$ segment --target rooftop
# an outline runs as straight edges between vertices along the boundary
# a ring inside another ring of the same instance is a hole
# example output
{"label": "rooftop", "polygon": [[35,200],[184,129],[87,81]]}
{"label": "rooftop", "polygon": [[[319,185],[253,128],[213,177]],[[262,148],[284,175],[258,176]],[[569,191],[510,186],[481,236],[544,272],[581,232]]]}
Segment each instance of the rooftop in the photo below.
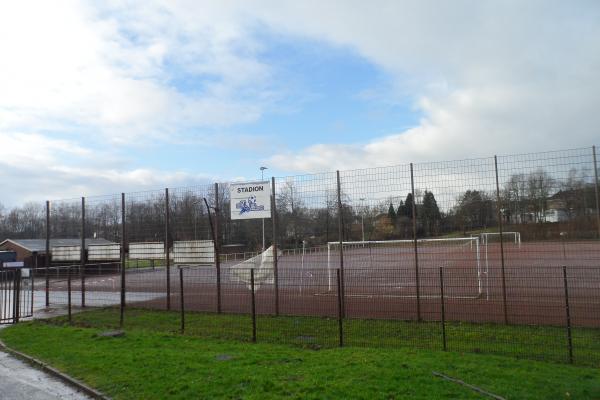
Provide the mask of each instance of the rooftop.
{"label": "rooftop", "polygon": [[[2,246],[8,242],[10,242],[31,252],[45,253],[46,245],[46,239],[7,239],[1,242],[0,241],[0,246]],[[81,246],[81,239],[62,239],[58,238],[56,239],[50,239],[50,248],[64,246]],[[116,243],[100,238],[96,239],[90,238],[85,238],[85,246],[87,250],[89,245],[103,245],[114,244]]]}

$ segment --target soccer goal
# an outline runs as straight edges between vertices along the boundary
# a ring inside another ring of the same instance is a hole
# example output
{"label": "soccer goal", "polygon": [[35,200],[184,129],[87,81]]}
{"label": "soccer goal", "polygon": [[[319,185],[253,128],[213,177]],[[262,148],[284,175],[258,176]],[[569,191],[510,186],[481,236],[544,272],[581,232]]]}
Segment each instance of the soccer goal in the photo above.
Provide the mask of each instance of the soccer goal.
{"label": "soccer goal", "polygon": [[246,284],[247,288],[251,291],[251,270],[254,269],[254,289],[257,290],[264,284],[274,284],[274,250],[273,246],[271,246],[263,252],[253,257],[235,265],[229,268],[235,281]]}
{"label": "soccer goal", "polygon": [[499,243],[502,237],[504,243],[509,243],[517,245],[520,249],[521,245],[521,236],[520,232],[514,231],[509,232],[501,232],[503,233],[495,232],[485,232],[480,234],[481,240],[481,245],[486,246],[489,244],[495,243]]}
{"label": "soccer goal", "polygon": [[[478,298],[487,293],[486,277],[487,271],[483,269],[481,257],[479,237],[463,237],[459,238],[431,238],[417,239],[416,243],[418,252],[420,274],[435,280],[421,285],[433,288],[439,280],[435,274],[439,267],[448,268],[454,268],[455,274],[460,273],[465,280],[469,280],[473,284],[465,286],[469,288],[469,293],[458,294],[454,297]],[[404,270],[408,270],[409,265],[414,265],[415,255],[415,240],[386,240],[384,241],[350,241],[342,243],[344,262],[344,268],[365,271],[390,270],[405,265]],[[340,242],[328,242],[327,247],[328,291],[335,290],[335,271],[339,266]],[[396,282],[398,286],[415,285],[415,282]],[[440,294],[431,292],[431,298]],[[405,297],[399,294],[395,297]],[[367,275],[364,279],[371,279]],[[395,283],[385,283],[391,285]]]}

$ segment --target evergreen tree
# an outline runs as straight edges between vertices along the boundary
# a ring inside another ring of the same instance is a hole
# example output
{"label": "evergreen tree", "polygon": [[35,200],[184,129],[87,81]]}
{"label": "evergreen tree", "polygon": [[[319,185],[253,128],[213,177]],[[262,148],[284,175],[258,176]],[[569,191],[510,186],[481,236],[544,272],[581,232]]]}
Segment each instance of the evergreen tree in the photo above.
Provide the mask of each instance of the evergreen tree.
{"label": "evergreen tree", "polygon": [[424,194],[422,206],[420,216],[422,218],[427,235],[431,235],[435,233],[435,228],[437,224],[441,219],[441,215],[436,201],[433,193],[426,190]]}
{"label": "evergreen tree", "polygon": [[408,193],[408,194],[405,201],[405,216],[410,219],[412,219],[412,211],[414,203],[412,193]]}
{"label": "evergreen tree", "polygon": [[388,217],[389,217],[391,222],[395,225],[397,219],[397,215],[393,205],[394,204],[390,203],[388,211]]}
{"label": "evergreen tree", "polygon": [[406,207],[403,201],[401,199],[400,202],[399,206],[397,210],[397,217],[402,217],[406,216]]}

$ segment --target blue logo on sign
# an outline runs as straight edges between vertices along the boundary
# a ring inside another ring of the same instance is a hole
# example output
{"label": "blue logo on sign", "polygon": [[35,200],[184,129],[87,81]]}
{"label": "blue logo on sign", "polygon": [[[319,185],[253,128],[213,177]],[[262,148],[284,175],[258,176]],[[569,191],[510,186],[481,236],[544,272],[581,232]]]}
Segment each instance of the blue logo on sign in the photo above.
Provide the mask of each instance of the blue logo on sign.
{"label": "blue logo on sign", "polygon": [[241,200],[240,202],[236,203],[236,210],[240,209],[239,215],[241,215],[254,211],[264,211],[264,206],[260,205],[257,205],[256,196],[250,196],[249,198],[245,200]]}

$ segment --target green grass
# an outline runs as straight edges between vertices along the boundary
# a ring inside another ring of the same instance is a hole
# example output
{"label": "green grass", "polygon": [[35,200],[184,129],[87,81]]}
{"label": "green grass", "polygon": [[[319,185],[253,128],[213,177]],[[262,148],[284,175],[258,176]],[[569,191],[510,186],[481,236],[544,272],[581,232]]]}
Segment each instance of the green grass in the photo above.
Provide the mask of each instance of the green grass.
{"label": "green grass", "polygon": [[161,267],[165,266],[165,260],[161,259],[154,260],[130,259],[132,260],[128,259],[126,261],[126,268],[148,268],[153,266],[156,267]]}
{"label": "green grass", "polygon": [[[433,376],[433,370],[462,380],[509,399],[600,399],[600,375],[597,369],[501,357],[406,348],[323,348],[319,350],[264,343],[254,344],[237,341],[225,341],[174,333],[170,313],[142,313],[134,317],[130,311],[124,337],[99,337],[100,327],[83,327],[84,322],[77,317],[79,326],[67,326],[58,321],[41,321],[20,324],[1,331],[0,336],[8,345],[40,359],[118,399],[188,399],[192,398],[265,399],[287,398],[298,399],[337,399],[341,398],[364,399],[477,399],[482,397],[469,389]],[[156,324],[149,329],[148,322]],[[109,316],[101,313],[95,316]]]}
{"label": "green grass", "polygon": [[[568,343],[565,327],[461,323],[446,323],[447,349],[453,351],[501,355],[564,363],[568,362]],[[388,348],[418,348],[434,350],[442,350],[443,344],[440,323],[390,320],[345,319],[343,325],[345,345],[357,347]],[[334,318],[279,316],[257,316],[257,342],[293,345],[310,348],[328,348],[339,346],[338,321]],[[186,312],[185,335],[205,338],[252,341],[252,321],[250,315]],[[180,327],[180,316],[178,312],[152,311],[141,309],[127,309],[125,315],[125,328],[166,333],[178,332]],[[572,332],[574,360],[579,365],[600,367],[600,329],[574,328]],[[119,309],[107,308],[72,315],[74,326],[107,329],[118,327]],[[59,317],[48,322],[55,324],[66,324],[66,317]]]}

